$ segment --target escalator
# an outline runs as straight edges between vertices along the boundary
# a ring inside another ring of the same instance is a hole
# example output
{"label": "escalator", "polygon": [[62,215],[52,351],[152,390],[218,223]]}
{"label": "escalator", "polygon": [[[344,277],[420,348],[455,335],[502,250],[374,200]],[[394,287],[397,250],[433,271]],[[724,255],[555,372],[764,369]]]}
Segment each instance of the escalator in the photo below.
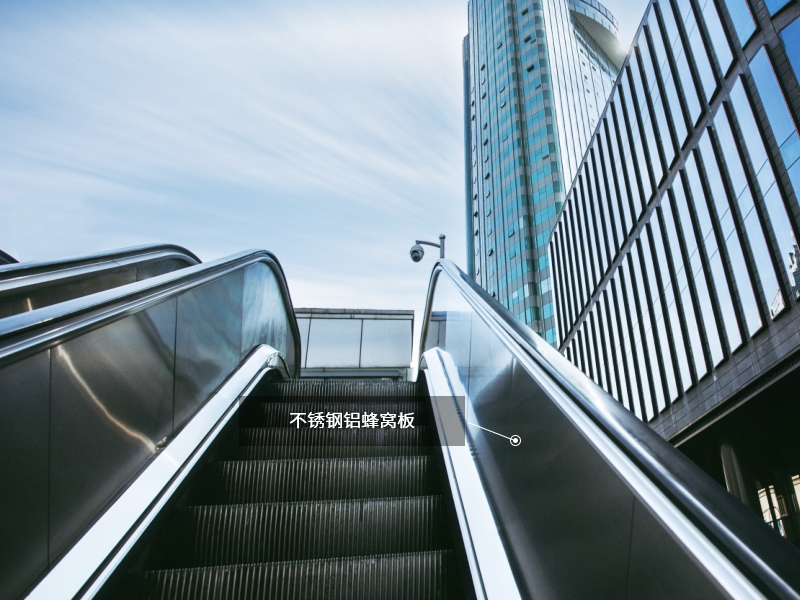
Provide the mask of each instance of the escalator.
{"label": "escalator", "polygon": [[258,395],[242,407],[239,422],[221,435],[223,441],[148,541],[136,565],[107,589],[107,597],[136,599],[243,598],[313,598],[344,599],[401,598],[434,599],[462,598],[441,483],[431,444],[424,428],[310,429],[291,426],[289,415],[319,412],[336,415],[422,414],[426,406],[416,395],[416,385],[404,382],[336,382],[302,381],[261,385]]}
{"label": "escalator", "polygon": [[151,599],[368,598],[570,599],[575,598],[800,598],[800,552],[768,528],[734,498],[512,316],[449,261],[439,260],[432,273],[420,345],[419,377],[415,383],[299,380],[300,337],[285,278],[276,257],[266,252],[247,252],[0,320],[0,451],[20,458],[0,464],[0,477],[7,489],[0,512],[0,599],[107,598]]}

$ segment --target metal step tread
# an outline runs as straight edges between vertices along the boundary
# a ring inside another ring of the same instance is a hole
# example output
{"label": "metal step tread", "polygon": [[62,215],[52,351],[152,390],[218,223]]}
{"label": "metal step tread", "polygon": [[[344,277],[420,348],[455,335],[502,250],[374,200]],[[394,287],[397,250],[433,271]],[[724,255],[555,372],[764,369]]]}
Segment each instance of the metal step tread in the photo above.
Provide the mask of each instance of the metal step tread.
{"label": "metal step tread", "polygon": [[296,397],[301,396],[308,398],[351,398],[368,396],[370,397],[389,396],[401,398],[414,398],[417,393],[417,385],[413,382],[374,381],[320,380],[306,379],[283,382],[271,382],[259,387],[257,392],[259,395]]}
{"label": "metal step tread", "polygon": [[153,600],[292,600],[443,600],[454,599],[451,581],[455,574],[450,550],[336,558],[316,560],[275,562],[181,569],[150,571],[132,581],[135,597]]}
{"label": "metal step tread", "polygon": [[432,458],[428,456],[375,456],[369,457],[222,461],[211,463],[205,475],[206,479],[199,496],[191,500],[193,504],[228,504],[376,498],[418,496],[436,493],[437,489]]}
{"label": "metal step tread", "polygon": [[182,510],[185,534],[179,537],[189,543],[183,546],[185,564],[199,566],[312,559],[422,551],[446,549],[447,541],[442,497],[438,495],[391,498],[189,506]]}
{"label": "metal step tread", "polygon": [[339,458],[352,457],[428,455],[432,453],[435,442],[432,431],[425,427],[401,429],[332,429],[244,427],[239,430],[239,446],[237,450],[237,458],[248,460],[265,460],[287,458]]}

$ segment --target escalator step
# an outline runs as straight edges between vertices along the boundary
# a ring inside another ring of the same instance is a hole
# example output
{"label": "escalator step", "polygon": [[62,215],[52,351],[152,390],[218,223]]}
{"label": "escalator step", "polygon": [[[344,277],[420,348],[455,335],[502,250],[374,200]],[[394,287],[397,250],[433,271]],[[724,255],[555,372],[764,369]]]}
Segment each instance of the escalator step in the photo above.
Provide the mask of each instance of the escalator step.
{"label": "escalator step", "polygon": [[228,504],[301,501],[306,500],[327,500],[416,496],[435,493],[432,459],[426,455],[402,457],[343,458],[329,459],[249,461],[226,461],[210,464],[207,485],[203,486],[203,495],[193,503],[216,504]]}
{"label": "escalator step", "polygon": [[[357,413],[355,420],[360,425],[359,420],[364,413],[374,413],[379,423],[382,419],[381,415],[388,414],[393,415],[395,427],[400,414],[412,415],[411,425],[419,425],[422,418],[423,403],[412,399],[388,399],[381,397],[367,399],[359,398],[350,400],[332,399],[295,399],[288,401],[267,397],[252,399],[243,405],[240,415],[240,423],[247,427],[273,427],[298,428],[292,422],[292,413],[301,413],[305,416],[309,413],[339,413],[343,415],[347,413]],[[304,420],[300,422],[303,427],[308,427],[308,417],[300,417]]]}
{"label": "escalator step", "polygon": [[150,600],[426,600],[446,600],[453,597],[449,580],[454,574],[449,551],[437,551],[390,555],[244,565],[157,571],[145,573],[145,594],[140,597]]}
{"label": "escalator step", "polygon": [[193,541],[191,563],[182,563],[202,566],[357,556],[447,549],[441,496],[417,496],[419,497],[334,501],[197,506],[188,507],[191,531],[183,539]]}
{"label": "escalator step", "polygon": [[353,457],[426,455],[431,453],[433,441],[427,428],[420,427],[412,429],[334,429],[244,428],[239,431],[238,457],[247,460],[266,460],[284,458],[338,458]]}
{"label": "escalator step", "polygon": [[259,395],[292,397],[302,396],[308,398],[329,398],[384,397],[411,398],[415,397],[417,390],[416,384],[412,382],[324,380],[295,380],[293,381],[267,383],[257,391]]}

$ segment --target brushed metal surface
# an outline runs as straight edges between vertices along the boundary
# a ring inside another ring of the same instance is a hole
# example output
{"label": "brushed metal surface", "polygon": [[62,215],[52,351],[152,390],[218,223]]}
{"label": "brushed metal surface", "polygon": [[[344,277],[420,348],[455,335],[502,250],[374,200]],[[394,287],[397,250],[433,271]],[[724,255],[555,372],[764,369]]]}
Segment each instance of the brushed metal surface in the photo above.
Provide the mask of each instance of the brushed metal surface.
{"label": "brushed metal surface", "polygon": [[242,336],[240,358],[247,356],[253,348],[261,344],[266,344],[278,350],[286,357],[294,358],[293,339],[289,325],[288,315],[283,305],[283,300],[277,278],[270,267],[263,263],[256,263],[245,268],[243,281]]}
{"label": "brushed metal surface", "polygon": [[611,468],[542,390],[497,337],[469,306],[456,300],[457,291],[449,280],[439,277],[436,294],[442,286],[448,309],[446,322],[439,324],[438,337],[446,330],[445,343],[438,346],[452,357],[460,378],[468,372],[468,379],[459,381],[468,392],[467,421],[506,436],[520,435],[524,443],[519,447],[512,446],[507,439],[468,425],[468,434],[486,487],[492,497],[496,518],[508,543],[516,575],[537,598],[621,598],[625,595],[633,494],[613,472]]}
{"label": "brushed metal surface", "polygon": [[44,351],[0,370],[0,523],[0,600],[17,598],[31,581],[47,568],[48,526],[48,483],[47,479],[49,411],[49,351]]}
{"label": "brushed metal surface", "polygon": [[172,299],[68,341],[52,350],[50,478],[50,561],[60,555],[108,502],[156,452],[157,444],[172,433],[172,414],[176,300]]}
{"label": "brushed metal surface", "polygon": [[239,362],[242,339],[242,309],[243,271],[239,270],[184,293],[178,299],[176,346],[174,425],[176,430],[223,381]]}
{"label": "brushed metal surface", "polygon": [[30,593],[29,600],[88,600],[94,597],[162,509],[228,422],[236,413],[236,404],[240,398],[249,394],[265,372],[277,351],[267,346],[259,346],[191,419],[184,427],[125,490]]}
{"label": "brushed metal surface", "polygon": [[720,591],[710,581],[702,566],[694,563],[665,528],[642,503],[636,500],[633,512],[633,529],[631,537],[631,556],[627,597],[632,599],[643,598],[655,600],[671,600],[677,598],[688,600],[702,600],[721,597]]}

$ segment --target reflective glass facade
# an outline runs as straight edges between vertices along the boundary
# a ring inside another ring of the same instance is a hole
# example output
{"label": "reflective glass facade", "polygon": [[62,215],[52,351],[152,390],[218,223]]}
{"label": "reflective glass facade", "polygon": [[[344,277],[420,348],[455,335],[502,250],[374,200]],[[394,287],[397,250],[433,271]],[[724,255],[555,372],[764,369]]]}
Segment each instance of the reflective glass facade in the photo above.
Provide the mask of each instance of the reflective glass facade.
{"label": "reflective glass facade", "polygon": [[554,292],[557,347],[575,364],[634,413],[668,437],[692,423],[719,403],[800,348],[790,335],[800,321],[800,273],[797,241],[800,230],[800,86],[800,5],[760,0],[653,0],[650,5],[566,197],[548,245]]}
{"label": "reflective glass facade", "polygon": [[[556,341],[547,240],[564,199],[566,187],[573,177],[595,129],[622,60],[616,40],[616,23],[610,13],[595,0],[560,0],[544,3],[527,0],[471,0],[469,4],[469,34],[464,40],[466,188],[468,270],[471,276],[514,314],[551,342]],[[581,228],[595,215],[581,212]]]}

